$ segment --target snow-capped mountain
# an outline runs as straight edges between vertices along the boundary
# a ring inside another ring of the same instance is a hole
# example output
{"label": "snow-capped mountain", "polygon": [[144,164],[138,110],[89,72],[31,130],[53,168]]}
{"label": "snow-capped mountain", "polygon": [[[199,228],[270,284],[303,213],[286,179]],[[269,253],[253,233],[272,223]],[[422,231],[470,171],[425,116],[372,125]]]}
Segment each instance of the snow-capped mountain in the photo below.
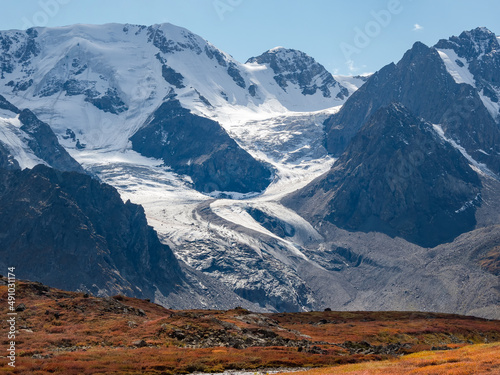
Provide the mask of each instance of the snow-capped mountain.
{"label": "snow-capped mountain", "polygon": [[[252,113],[283,113],[290,110],[297,111],[319,110],[342,104],[348,93],[333,77],[311,58],[297,51],[289,52],[283,58],[289,63],[286,77],[277,83],[275,69],[264,62],[240,63],[205,40],[185,29],[169,24],[149,26],[111,24],[100,26],[78,25],[59,28],[34,28],[27,31],[5,31],[0,33],[1,58],[0,73],[0,92],[16,106],[31,109],[44,121],[49,122],[59,137],[67,138],[62,142],[66,148],[109,149],[122,150],[127,147],[129,138],[144,124],[151,113],[160,106],[166,96],[173,90],[184,107],[209,117],[244,111]],[[66,136],[68,130],[76,134],[75,138]]]}
{"label": "snow-capped mountain", "polygon": [[499,68],[500,64],[500,45],[499,40],[494,33],[483,27],[469,31],[465,31],[457,37],[455,35],[447,40],[440,40],[435,46],[447,68],[448,71],[453,77],[457,83],[465,83],[475,87],[477,90],[483,103],[496,121],[500,121],[500,72]]}
{"label": "snow-capped mountain", "polygon": [[[325,170],[332,162],[322,144],[323,133],[322,122],[344,102],[349,92],[311,58],[297,51],[287,51],[280,66],[287,62],[286,75],[278,86],[273,68],[265,61],[242,64],[201,38],[184,29],[167,24],[150,27],[114,24],[101,26],[79,25],[53,29],[37,28],[26,31],[0,32],[2,57],[0,88],[7,98],[21,108],[30,108],[43,120],[49,122],[63,145],[86,169],[117,188],[123,197],[144,205],[149,220],[166,243],[170,243],[180,257],[201,270],[197,263],[211,247],[226,252],[229,245],[224,226],[215,225],[215,216],[207,221],[194,212],[213,198],[191,189],[198,186],[200,191],[235,190],[232,186],[258,185],[258,191],[270,184],[265,170],[244,153],[262,161],[273,170],[273,187],[264,200],[297,188]],[[254,301],[264,295],[273,295],[272,300],[258,302],[270,309],[283,308],[295,310],[312,304],[310,292],[297,293],[304,285],[291,261],[287,252],[292,249],[291,260],[304,255],[291,243],[280,244],[281,238],[272,235],[277,244],[265,245],[265,241],[231,231],[250,246],[234,248],[239,256],[227,258],[232,265],[232,272],[209,274]],[[293,222],[303,228],[294,230],[307,241],[315,237],[315,231],[290,212]],[[233,201],[226,200],[216,211],[239,222],[239,215],[231,215]],[[251,266],[255,255],[264,256],[261,270]],[[229,182],[220,164],[224,159],[231,174]],[[201,173],[190,174],[197,164],[205,167]],[[351,93],[362,80],[354,80],[349,87]],[[244,196],[224,191],[223,196]],[[190,149],[197,154],[188,155],[185,151]],[[217,258],[215,253],[204,260]],[[189,175],[184,177],[170,171],[180,173]],[[154,159],[143,157],[134,150]]]}
{"label": "snow-capped mountain", "polygon": [[[25,31],[0,32],[0,43],[2,50],[0,70],[0,93],[20,108],[30,108],[44,121],[49,123],[63,145],[79,161],[88,161],[87,156],[114,151],[131,154],[132,149],[146,156],[162,159],[166,166],[192,180],[195,187],[204,192],[231,191],[241,193],[261,191],[269,185],[272,171],[229,139],[233,125],[250,118],[256,119],[296,111],[322,110],[341,105],[349,95],[350,91],[341,85],[315,60],[299,51],[276,49],[242,64],[200,37],[182,28],[169,24],[149,26],[109,24],[101,26],[80,25],[58,28],[35,28]],[[183,121],[210,124],[197,116],[207,117],[219,123],[211,126],[185,127],[185,134],[174,134],[159,117],[167,102],[174,101],[192,113],[183,117]],[[173,141],[178,149],[204,151],[193,156],[170,154]],[[193,140],[197,137],[204,140],[203,147],[193,147]],[[157,119],[156,129],[152,129],[151,118]],[[152,151],[152,142],[156,142],[156,151]],[[146,137],[146,128],[151,130]]]}
{"label": "snow-capped mountain", "polygon": [[[345,100],[349,95],[349,91],[333,78],[332,74],[327,71],[322,65],[318,63],[311,57],[300,51],[289,49],[282,47],[277,47],[268,51],[257,57],[250,58],[246,63],[258,69],[263,65],[267,68],[264,74],[269,74],[267,70],[271,69],[274,74],[273,78],[285,93],[296,90],[299,87],[303,96],[302,101],[308,96],[313,96],[318,105],[327,106],[331,103],[331,98],[335,98],[339,100]],[[314,94],[320,92],[323,99]],[[279,95],[280,98],[286,95]]]}

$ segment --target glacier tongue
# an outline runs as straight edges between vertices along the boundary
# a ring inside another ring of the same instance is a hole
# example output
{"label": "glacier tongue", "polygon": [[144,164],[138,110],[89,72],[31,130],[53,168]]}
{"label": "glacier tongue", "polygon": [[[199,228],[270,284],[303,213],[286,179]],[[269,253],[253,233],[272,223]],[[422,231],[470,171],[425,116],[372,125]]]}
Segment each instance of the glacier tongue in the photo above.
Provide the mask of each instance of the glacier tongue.
{"label": "glacier tongue", "polygon": [[[149,224],[153,226],[163,240],[172,245],[177,256],[190,265],[221,281],[246,298],[256,301],[261,293],[265,293],[275,304],[266,307],[272,309],[283,307],[293,310],[309,309],[315,300],[297,270],[305,263],[314,268],[323,269],[302,251],[302,246],[317,242],[323,239],[310,224],[292,211],[279,204],[279,198],[302,187],[318,176],[326,172],[335,160],[327,155],[322,143],[322,121],[337,108],[310,114],[290,112],[276,117],[227,117],[221,122],[240,145],[253,155],[272,165],[275,171],[275,179],[268,189],[260,195],[241,200],[215,199],[191,189],[187,181],[167,170],[159,160],[145,158],[132,151],[114,152],[86,150],[71,153],[78,154],[84,167],[96,173],[101,179],[117,188],[123,198],[144,206]],[[249,215],[248,208],[255,208],[295,228],[293,235],[282,238],[271,232]],[[304,290],[299,297],[297,290]]]}

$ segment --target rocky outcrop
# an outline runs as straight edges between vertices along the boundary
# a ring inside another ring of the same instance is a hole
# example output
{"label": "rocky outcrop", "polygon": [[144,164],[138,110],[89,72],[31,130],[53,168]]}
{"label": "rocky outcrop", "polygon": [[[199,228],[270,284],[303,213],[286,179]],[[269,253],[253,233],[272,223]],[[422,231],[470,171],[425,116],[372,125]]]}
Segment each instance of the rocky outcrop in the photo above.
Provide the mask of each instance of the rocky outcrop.
{"label": "rocky outcrop", "polygon": [[398,103],[378,110],[354,138],[331,171],[314,181],[304,189],[286,198],[285,203],[314,222],[326,220],[342,228],[354,231],[376,231],[400,237],[422,246],[431,247],[452,240],[460,234],[474,229],[476,206],[480,204],[480,194],[481,182],[459,151],[438,136],[431,125],[416,117]]}
{"label": "rocky outcrop", "polygon": [[1,140],[0,143],[0,168],[2,169],[9,170],[20,169],[19,163],[17,161],[11,154],[7,147],[6,146]]}
{"label": "rocky outcrop", "polygon": [[227,191],[243,193],[262,191],[270,184],[271,171],[256,160],[236,143],[217,122],[193,114],[188,110],[182,107],[177,100],[171,98],[160,106],[149,119],[145,126],[131,137],[133,149],[145,156],[161,159],[177,173],[188,175],[192,179],[194,187],[201,192]]}
{"label": "rocky outcrop", "polygon": [[18,114],[20,113],[20,110],[15,106],[13,104],[6,100],[6,98],[1,95],[0,96],[0,109],[3,109],[9,111],[13,113]]}
{"label": "rocky outcrop", "polygon": [[259,223],[265,228],[276,235],[282,238],[291,237],[295,236],[295,228],[288,223],[270,215],[263,211],[254,207],[248,207],[247,212]]}
{"label": "rocky outcrop", "polygon": [[[56,169],[63,171],[74,171],[84,173],[84,170],[78,162],[74,160],[59,142],[56,136],[48,124],[38,119],[34,113],[27,109],[21,110],[12,104],[0,95],[0,109],[5,110],[8,116],[7,120],[7,125],[17,117],[20,123],[19,131],[17,128],[12,136],[17,138],[29,148],[37,158]],[[0,141],[0,168],[9,169],[16,169],[20,167],[12,152],[16,153],[16,150],[10,150],[8,146]]]}

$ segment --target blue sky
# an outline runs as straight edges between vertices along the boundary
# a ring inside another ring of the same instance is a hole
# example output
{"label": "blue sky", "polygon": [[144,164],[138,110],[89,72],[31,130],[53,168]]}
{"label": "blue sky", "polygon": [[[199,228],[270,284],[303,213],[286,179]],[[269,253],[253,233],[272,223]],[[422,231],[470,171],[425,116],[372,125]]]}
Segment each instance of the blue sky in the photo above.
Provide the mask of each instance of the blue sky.
{"label": "blue sky", "polygon": [[35,0],[9,1],[3,0],[0,16],[0,29],[18,29],[33,25],[40,26],[58,26],[80,23],[101,24],[111,22],[143,24],[147,25],[166,22],[185,27],[204,38],[242,62],[276,46],[298,49],[308,53],[333,73],[344,74],[357,74],[376,71],[391,61],[397,62],[405,51],[417,40],[431,46],[439,40],[479,26],[485,26],[500,35],[500,1],[496,0],[265,0]]}

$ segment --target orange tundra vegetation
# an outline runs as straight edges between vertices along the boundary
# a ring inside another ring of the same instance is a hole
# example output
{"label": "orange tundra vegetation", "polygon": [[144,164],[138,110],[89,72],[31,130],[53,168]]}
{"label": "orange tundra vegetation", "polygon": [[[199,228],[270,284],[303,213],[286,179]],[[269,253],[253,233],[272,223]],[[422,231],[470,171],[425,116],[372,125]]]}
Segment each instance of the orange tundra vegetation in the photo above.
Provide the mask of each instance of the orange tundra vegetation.
{"label": "orange tundra vegetation", "polygon": [[[227,311],[205,310],[176,311],[142,300],[120,296],[101,298],[49,288],[39,283],[19,281],[16,288],[16,303],[18,308],[16,344],[17,356],[15,372],[2,364],[0,374],[59,374],[72,375],[95,374],[185,374],[197,371],[218,372],[230,369],[248,369],[304,367],[320,368],[303,373],[319,374],[346,371],[353,373],[402,373],[408,370],[417,373],[455,374],[470,373],[468,368],[493,368],[491,374],[498,370],[499,346],[495,343],[500,341],[500,322],[456,315],[414,312],[320,312],[259,314],[239,308]],[[5,317],[7,310],[7,288],[3,277],[0,281],[0,305]],[[7,332],[7,322],[2,319],[2,331]],[[1,341],[5,349],[8,341],[5,334]],[[461,368],[464,372],[450,372]],[[345,366],[352,363],[359,367]]]}
{"label": "orange tundra vegetation", "polygon": [[338,374],[363,375],[384,375],[388,374],[395,375],[417,374],[456,375],[487,375],[500,374],[500,343],[494,343],[492,344],[479,344],[467,346],[456,350],[444,351],[436,351],[432,352],[428,351],[420,352],[404,356],[400,358],[376,362],[368,362],[350,365],[343,365],[334,367],[314,369],[306,371],[293,372],[294,375],[315,375]]}

